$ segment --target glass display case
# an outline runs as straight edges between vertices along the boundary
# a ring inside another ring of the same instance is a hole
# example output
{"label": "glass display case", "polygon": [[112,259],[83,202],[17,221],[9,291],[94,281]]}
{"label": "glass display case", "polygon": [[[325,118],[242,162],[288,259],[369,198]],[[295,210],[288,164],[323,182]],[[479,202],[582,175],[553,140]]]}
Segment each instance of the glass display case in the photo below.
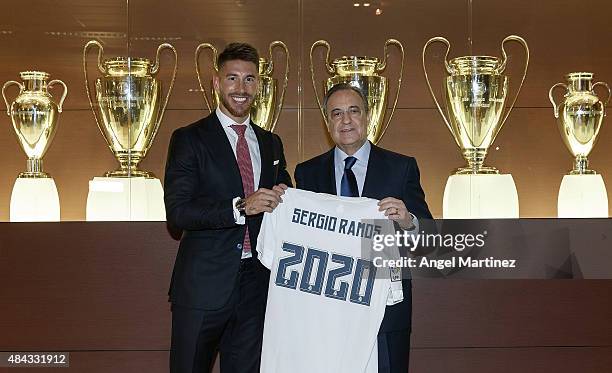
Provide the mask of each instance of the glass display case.
{"label": "glass display case", "polygon": [[[370,101],[377,104],[378,119],[372,123],[371,138],[384,148],[416,157],[421,171],[421,181],[433,216],[443,217],[445,208],[457,203],[473,215],[496,200],[511,203],[514,215],[497,217],[555,217],[562,177],[575,168],[573,158],[587,154],[590,166],[599,176],[579,177],[561,189],[568,199],[564,206],[598,204],[597,216],[608,216],[606,195],[589,201],[610,183],[610,150],[604,145],[612,140],[604,115],[609,92],[603,82],[612,80],[605,11],[589,15],[589,26],[568,33],[567,21],[584,10],[610,7],[603,0],[583,3],[478,1],[375,1],[369,2],[305,0],[256,2],[248,0],[198,2],[186,0],[175,2],[134,0],[60,1],[27,0],[3,13],[0,34],[2,65],[0,72],[7,106],[0,135],[0,221],[37,220],[19,215],[19,210],[42,212],[42,220],[163,220],[163,178],[170,133],[209,114],[204,92],[214,109],[211,80],[214,69],[212,48],[197,47],[206,43],[219,50],[232,40],[251,43],[265,60],[259,68],[268,85],[255,115],[267,114],[283,141],[290,173],[296,164],[328,150],[332,146],[317,100],[329,84],[343,79],[369,87]],[[589,86],[572,97],[590,95],[592,114],[568,120],[578,108],[567,104],[568,91],[556,90],[551,93],[559,108],[553,110],[548,91],[557,82],[566,82],[568,73],[594,73]],[[511,175],[511,184],[482,183],[483,177],[448,178],[469,161],[463,157],[470,146],[486,156],[485,164],[496,168],[501,175]],[[449,89],[450,66],[461,62],[460,56],[489,56],[505,67],[496,77],[472,65],[464,65],[474,73],[466,86]],[[520,43],[500,43],[510,34],[524,38],[530,55]],[[426,42],[437,35],[447,39],[450,50],[440,43],[431,44],[424,54]],[[18,9],[37,10],[25,21]],[[460,191],[445,198],[448,185]],[[527,57],[529,61],[524,82],[519,91]],[[509,198],[499,195],[510,184]],[[422,69],[426,64],[431,93]],[[496,95],[481,95],[498,88]],[[437,95],[439,110],[430,93]],[[446,97],[455,96],[448,108]]]}

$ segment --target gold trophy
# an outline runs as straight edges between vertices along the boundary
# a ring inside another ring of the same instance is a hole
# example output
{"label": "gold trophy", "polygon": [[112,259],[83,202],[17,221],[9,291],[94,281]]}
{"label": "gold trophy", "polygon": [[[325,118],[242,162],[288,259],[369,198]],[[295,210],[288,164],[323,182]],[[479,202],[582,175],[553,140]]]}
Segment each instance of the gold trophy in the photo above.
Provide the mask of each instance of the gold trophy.
{"label": "gold trophy", "polygon": [[[403,46],[397,39],[387,39],[384,45],[382,61],[375,57],[345,56],[335,59],[330,63],[330,54],[331,46],[327,41],[323,40],[316,41],[312,46],[310,52],[310,68],[313,87],[318,105],[325,122],[327,120],[317,88],[315,77],[313,58],[313,52],[318,46],[323,46],[327,49],[325,63],[326,69],[331,76],[324,83],[324,91],[326,92],[336,84],[346,83],[360,89],[366,97],[370,114],[367,130],[369,140],[376,144],[380,141],[388,127],[398,102],[403,72],[404,60],[404,51]],[[401,63],[399,73],[397,92],[388,120],[384,124],[384,119],[387,107],[389,88],[387,78],[379,75],[386,68],[389,45],[395,45],[401,52]]]}
{"label": "gold trophy", "polygon": [[[20,145],[28,157],[26,172],[19,173],[19,178],[49,178],[48,174],[43,171],[43,157],[48,149],[57,129],[58,117],[62,110],[62,106],[67,94],[67,86],[60,80],[53,80],[48,83],[49,73],[38,71],[19,72],[23,83],[15,81],[9,81],[4,84],[2,94],[7,107],[7,114],[11,117],[12,123]],[[53,100],[47,89],[56,84],[61,84],[64,88],[61,98],[57,105]],[[17,85],[20,91],[15,100],[9,105],[5,92],[10,85]]]}
{"label": "gold trophy", "polygon": [[[588,72],[574,72],[566,75],[567,84],[559,83],[553,85],[549,91],[549,99],[553,106],[555,117],[564,143],[575,158],[574,168],[568,175],[596,174],[594,170],[589,170],[587,157],[594,147],[605,113],[605,107],[610,100],[611,94],[609,86],[603,82],[593,83],[593,74]],[[558,106],[553,97],[553,91],[558,87],[564,87],[566,92],[562,103]],[[608,92],[608,99],[603,103],[595,93],[594,88],[599,85],[604,86]]]}
{"label": "gold trophy", "polygon": [[[137,169],[138,164],[146,155],[151,146],[163,117],[174,83],[177,71],[177,52],[171,44],[165,43],[159,45],[154,63],[146,58],[117,57],[103,60],[103,47],[98,41],[92,40],[85,45],[83,52],[83,65],[86,90],[96,122],[110,149],[120,163],[120,169],[104,173],[106,177],[155,177],[152,173]],[[159,70],[159,56],[163,49],[171,49],[175,58],[175,66],[165,99],[162,104],[162,84],[156,77]],[[94,46],[98,47],[98,68],[102,76],[95,81],[96,103],[95,107],[90,90],[87,67],[87,51]]]}
{"label": "gold trophy", "polygon": [[[439,111],[468,164],[467,166],[456,170],[454,174],[497,174],[498,170],[493,167],[483,165],[489,146],[491,146],[506,120],[515,103],[526,76],[529,60],[529,50],[526,41],[518,36],[510,35],[501,42],[502,59],[486,56],[465,56],[447,60],[450,49],[450,42],[442,37],[431,38],[424,46],[422,54],[423,69],[429,90]],[[447,116],[443,111],[434,93],[429,80],[425,63],[425,55],[427,47],[434,42],[440,42],[446,44],[447,48],[444,60],[445,67],[448,74],[444,83]],[[509,41],[519,42],[524,47],[526,54],[526,61],[523,76],[515,96],[505,114],[503,113],[508,93],[508,77],[503,75],[507,61],[507,56],[504,46]]]}
{"label": "gold trophy", "polygon": [[[263,57],[259,59],[259,88],[250,112],[251,119],[253,122],[266,130],[273,132],[277,123],[284,101],[284,97],[288,82],[290,59],[288,48],[282,41],[274,41],[269,45],[268,52],[269,56],[267,60]],[[213,94],[210,100],[203,85],[203,80],[200,70],[199,57],[201,52],[205,49],[210,49],[212,52],[212,62],[215,72],[218,72],[217,59],[218,51],[211,43],[202,43],[196,48],[195,55],[195,59],[196,73],[199,85],[208,109],[212,111],[219,101],[217,93],[212,89]],[[286,57],[285,70],[283,85],[279,93],[279,88],[277,79],[273,78],[274,65],[273,60],[273,50],[276,46],[280,48],[284,51]]]}

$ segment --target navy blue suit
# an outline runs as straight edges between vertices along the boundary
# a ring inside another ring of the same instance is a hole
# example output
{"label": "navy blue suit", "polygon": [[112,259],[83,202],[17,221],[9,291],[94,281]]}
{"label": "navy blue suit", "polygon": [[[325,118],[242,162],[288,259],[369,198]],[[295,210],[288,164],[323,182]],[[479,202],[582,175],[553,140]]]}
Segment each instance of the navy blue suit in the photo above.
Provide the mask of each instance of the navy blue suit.
{"label": "navy blue suit", "polygon": [[[164,184],[167,221],[170,225],[183,230],[182,236],[175,263],[169,293],[173,311],[173,321],[171,359],[171,372],[205,371],[213,360],[220,342],[222,372],[250,373],[258,373],[269,272],[258,260],[241,260],[243,239],[248,225],[253,257],[257,255],[255,247],[263,215],[247,216],[245,225],[235,224],[232,201],[236,196],[244,197],[241,175],[230,143],[215,112],[188,126],[175,130],[170,141]],[[279,137],[251,123],[257,138],[261,157],[261,172],[258,187],[270,189],[281,182],[292,186],[286,167],[282,144]]]}
{"label": "navy blue suit", "polygon": [[[433,218],[426,203],[424,192],[420,184],[420,173],[415,159],[383,149],[372,144],[370,153],[362,196],[377,199],[392,197],[402,200],[405,204],[408,210],[418,218]],[[404,301],[398,304],[386,308],[385,315],[379,331],[379,372],[407,372],[408,366],[409,340],[411,325],[411,280],[403,280]],[[317,192],[337,195],[334,165],[334,147],[330,151],[297,165],[295,172],[296,188]]]}

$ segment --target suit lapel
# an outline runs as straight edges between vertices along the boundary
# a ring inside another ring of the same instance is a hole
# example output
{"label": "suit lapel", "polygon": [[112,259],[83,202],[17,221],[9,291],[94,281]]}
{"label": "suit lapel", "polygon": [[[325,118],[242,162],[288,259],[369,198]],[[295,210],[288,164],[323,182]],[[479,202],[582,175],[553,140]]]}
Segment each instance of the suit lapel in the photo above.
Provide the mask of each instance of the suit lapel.
{"label": "suit lapel", "polygon": [[322,175],[322,183],[321,188],[322,192],[334,195],[337,195],[336,183],[335,174],[335,146],[323,157],[322,162],[324,162],[323,169],[327,169],[328,171],[327,173]]}
{"label": "suit lapel", "polygon": [[377,146],[371,144],[370,152],[364,184],[361,196],[366,197],[375,198],[375,188],[376,180],[380,180],[382,176],[378,173],[382,168],[380,164],[381,163],[380,154]]}
{"label": "suit lapel", "polygon": [[273,186],[275,182],[275,178],[273,174],[274,167],[273,166],[273,146],[270,134],[269,134],[251,121],[251,125],[257,137],[261,160],[261,170],[258,188],[269,188]]}
{"label": "suit lapel", "polygon": [[207,144],[214,162],[223,165],[227,165],[227,168],[223,167],[223,172],[216,176],[226,180],[225,184],[231,192],[231,195],[244,197],[242,181],[236,158],[228,138],[219,120],[214,112],[207,119],[206,126],[202,135],[202,141]]}

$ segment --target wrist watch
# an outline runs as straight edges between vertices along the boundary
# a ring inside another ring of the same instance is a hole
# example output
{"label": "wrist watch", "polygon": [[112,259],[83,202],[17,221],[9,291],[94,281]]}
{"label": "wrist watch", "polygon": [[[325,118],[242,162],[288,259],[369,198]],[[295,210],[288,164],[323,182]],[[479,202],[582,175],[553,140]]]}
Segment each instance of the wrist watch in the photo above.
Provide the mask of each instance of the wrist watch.
{"label": "wrist watch", "polygon": [[243,198],[241,198],[237,200],[235,206],[241,217],[242,216],[246,216],[246,200]]}

